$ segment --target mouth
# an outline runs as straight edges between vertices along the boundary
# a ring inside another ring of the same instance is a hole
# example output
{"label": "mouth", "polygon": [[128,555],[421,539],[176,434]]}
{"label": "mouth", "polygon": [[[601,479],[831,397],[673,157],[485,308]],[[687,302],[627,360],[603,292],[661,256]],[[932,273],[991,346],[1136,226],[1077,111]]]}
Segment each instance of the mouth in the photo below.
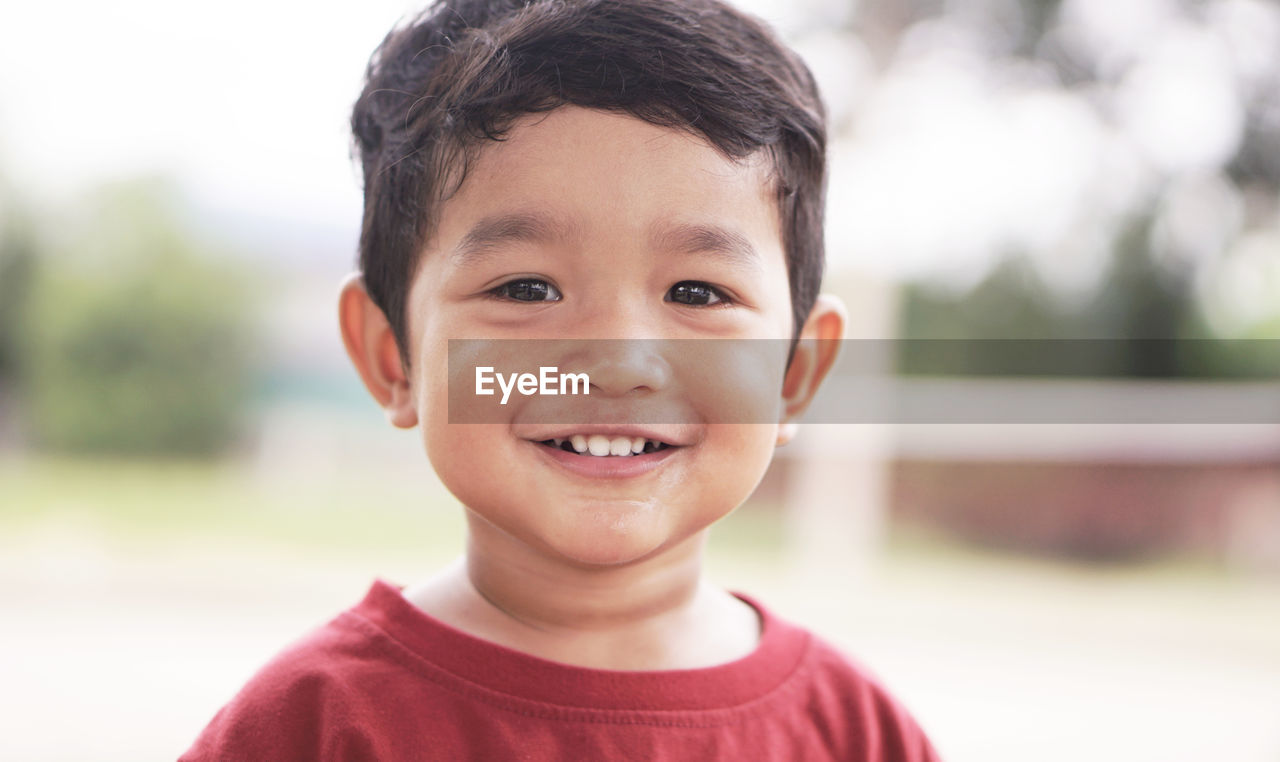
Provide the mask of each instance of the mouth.
{"label": "mouth", "polygon": [[538,441],[540,445],[556,450],[578,455],[605,458],[622,458],[654,453],[676,446],[660,440],[638,436],[612,436],[601,434],[574,434],[566,437],[555,437]]}
{"label": "mouth", "polygon": [[671,461],[672,456],[685,450],[692,442],[682,438],[675,442],[656,438],[661,432],[633,429],[625,430],[566,431],[548,432],[526,440],[548,463],[580,478],[601,479],[623,479],[641,476],[663,467]]}

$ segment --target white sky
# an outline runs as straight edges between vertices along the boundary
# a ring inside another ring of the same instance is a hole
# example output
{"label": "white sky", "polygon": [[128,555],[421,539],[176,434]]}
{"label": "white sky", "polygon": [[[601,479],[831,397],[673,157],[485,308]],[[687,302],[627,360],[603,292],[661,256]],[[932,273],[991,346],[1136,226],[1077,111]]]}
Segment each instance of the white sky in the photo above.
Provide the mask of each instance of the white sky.
{"label": "white sky", "polygon": [[[1114,60],[1121,77],[1110,124],[1082,97],[1029,74],[991,66],[956,26],[923,24],[887,76],[873,80],[865,52],[856,42],[824,31],[799,41],[837,117],[859,107],[853,139],[833,147],[829,239],[833,267],[850,264],[894,274],[929,272],[979,274],[992,255],[1028,248],[1058,257],[1056,278],[1086,282],[1098,259],[1095,240],[1080,234],[1134,201],[1160,172],[1213,172],[1240,140],[1240,99],[1234,83],[1279,65],[1280,13],[1261,0],[1222,0],[1208,28],[1177,21],[1172,0],[1067,0],[1067,18],[1078,43],[1102,60]],[[357,172],[348,157],[348,116],[369,54],[395,21],[422,4],[405,0],[320,4],[295,0],[229,0],[197,6],[158,0],[13,4],[0,13],[0,173],[37,201],[55,200],[105,179],[160,172],[174,176],[200,203],[228,213],[320,230],[355,230],[360,208]],[[739,0],[739,5],[794,32],[797,13],[816,20],[831,4],[826,0]]]}
{"label": "white sky", "polygon": [[0,168],[39,196],[61,195],[103,179],[157,171],[172,173],[201,196],[242,209],[269,208],[282,216],[303,219],[356,214],[359,207],[355,175],[346,156],[348,116],[367,57],[388,29],[412,4],[399,0],[364,0],[359,3],[316,4],[299,0],[228,0],[198,5],[150,0],[124,0],[108,3],[75,0],[58,3],[25,3],[0,18]]}
{"label": "white sky", "polygon": [[160,171],[172,173],[204,199],[237,209],[268,209],[288,219],[327,219],[358,214],[357,176],[347,157],[349,115],[368,56],[396,20],[425,3],[408,0],[364,0],[358,3],[319,4],[300,0],[229,0],[197,6],[160,0],[72,1],[55,3],[14,3],[0,13],[0,169],[36,198],[61,196],[104,179]]}

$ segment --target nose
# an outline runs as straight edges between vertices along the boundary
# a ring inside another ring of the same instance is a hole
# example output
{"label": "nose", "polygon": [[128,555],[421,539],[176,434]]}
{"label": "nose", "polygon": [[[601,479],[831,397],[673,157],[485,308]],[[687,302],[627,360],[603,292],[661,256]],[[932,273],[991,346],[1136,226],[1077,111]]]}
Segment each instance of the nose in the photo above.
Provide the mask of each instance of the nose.
{"label": "nose", "polygon": [[635,393],[652,392],[666,388],[672,380],[672,368],[664,353],[665,341],[655,329],[660,317],[649,312],[643,294],[627,294],[623,288],[609,294],[610,298],[594,300],[590,307],[591,317],[580,324],[583,329],[572,342],[576,362],[572,366],[585,369],[591,380],[591,393],[609,397],[621,397]]}
{"label": "nose", "polygon": [[622,397],[636,393],[656,392],[666,388],[671,381],[672,369],[662,352],[662,339],[583,339],[574,341],[576,358],[571,367],[584,369],[590,378],[591,394],[609,397]]}

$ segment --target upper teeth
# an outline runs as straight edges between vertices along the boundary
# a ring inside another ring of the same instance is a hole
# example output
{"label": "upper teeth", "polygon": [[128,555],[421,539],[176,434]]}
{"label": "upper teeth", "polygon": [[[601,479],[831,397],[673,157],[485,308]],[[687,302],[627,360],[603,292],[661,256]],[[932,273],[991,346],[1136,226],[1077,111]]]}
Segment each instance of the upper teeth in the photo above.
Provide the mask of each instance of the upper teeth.
{"label": "upper teeth", "polygon": [[556,447],[561,447],[567,441],[577,453],[598,456],[628,456],[644,452],[647,445],[653,445],[649,449],[657,449],[666,445],[658,440],[650,440],[643,437],[628,437],[624,436],[612,437],[597,434],[588,436],[579,434],[566,438],[554,438],[550,440]]}

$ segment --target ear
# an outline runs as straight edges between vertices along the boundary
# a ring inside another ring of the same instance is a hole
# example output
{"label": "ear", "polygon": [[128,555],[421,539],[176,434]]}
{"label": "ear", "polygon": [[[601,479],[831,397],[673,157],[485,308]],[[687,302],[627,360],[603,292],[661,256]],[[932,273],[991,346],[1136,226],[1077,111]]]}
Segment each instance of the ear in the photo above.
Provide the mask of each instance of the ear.
{"label": "ear", "polygon": [[413,428],[418,421],[410,383],[403,371],[399,352],[392,329],[384,313],[373,301],[364,287],[362,276],[359,272],[351,274],[344,280],[339,297],[339,321],[341,334],[347,353],[369,392],[384,410],[390,423],[399,428]]}
{"label": "ear", "polygon": [[783,415],[779,425],[777,444],[782,445],[792,441],[799,427],[795,420],[805,411],[836,360],[847,321],[847,311],[843,302],[834,295],[822,294],[817,297],[814,306],[801,330],[797,344],[783,382]]}

